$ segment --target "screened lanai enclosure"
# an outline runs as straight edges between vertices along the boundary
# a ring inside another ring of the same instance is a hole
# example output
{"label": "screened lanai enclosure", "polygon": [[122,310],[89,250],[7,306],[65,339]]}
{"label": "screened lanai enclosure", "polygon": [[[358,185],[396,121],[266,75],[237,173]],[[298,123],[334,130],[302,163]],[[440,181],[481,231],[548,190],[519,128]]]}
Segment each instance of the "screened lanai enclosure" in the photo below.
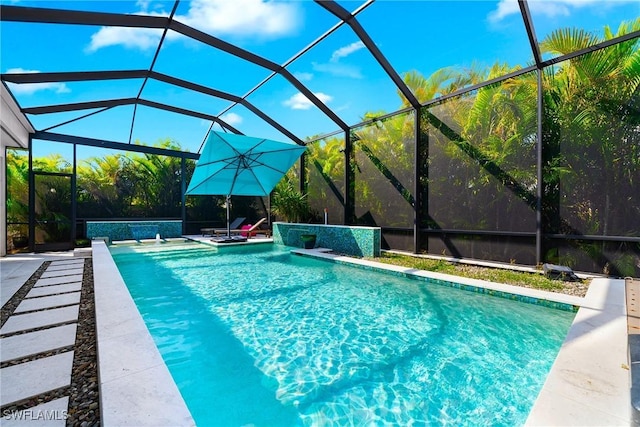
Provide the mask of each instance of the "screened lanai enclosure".
{"label": "screened lanai enclosure", "polygon": [[232,216],[288,220],[278,201],[287,198],[308,204],[298,213],[300,222],[322,222],[325,209],[331,224],[381,226],[383,249],[533,265],[549,262],[617,276],[640,276],[640,4],[636,2],[510,1],[331,1],[297,2],[186,0],[178,1],[1,2],[1,82],[31,129],[27,147],[12,147],[3,130],[6,194],[6,251],[65,249],[84,243],[87,221],[98,219],[182,219],[183,234],[197,234],[202,227],[223,227],[226,213],[225,196],[184,196],[201,149],[212,130],[307,145],[307,151],[268,197],[232,197]]}

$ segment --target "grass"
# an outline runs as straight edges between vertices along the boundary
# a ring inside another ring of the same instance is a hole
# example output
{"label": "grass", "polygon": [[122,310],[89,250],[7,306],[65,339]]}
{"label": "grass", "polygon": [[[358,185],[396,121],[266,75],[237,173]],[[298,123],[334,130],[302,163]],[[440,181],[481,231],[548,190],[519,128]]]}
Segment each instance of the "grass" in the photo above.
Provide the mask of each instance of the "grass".
{"label": "grass", "polygon": [[394,253],[383,252],[379,258],[373,258],[369,260],[390,264],[422,270],[500,283],[578,296],[584,296],[588,288],[588,281],[574,282],[567,282],[550,279],[539,273],[530,273],[498,268],[481,267],[467,264],[457,263],[442,260],[416,257]]}

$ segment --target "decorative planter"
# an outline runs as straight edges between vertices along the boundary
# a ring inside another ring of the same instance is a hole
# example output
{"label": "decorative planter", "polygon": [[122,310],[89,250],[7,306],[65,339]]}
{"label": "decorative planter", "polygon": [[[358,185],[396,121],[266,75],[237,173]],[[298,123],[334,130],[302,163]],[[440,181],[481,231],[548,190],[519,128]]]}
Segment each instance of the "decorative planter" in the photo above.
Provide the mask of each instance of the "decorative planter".
{"label": "decorative planter", "polygon": [[305,249],[312,249],[315,247],[316,241],[316,235],[314,234],[303,234],[299,236],[301,240]]}
{"label": "decorative planter", "polygon": [[12,238],[12,242],[14,247],[17,248],[22,248],[28,246],[28,237],[24,236],[18,236]]}

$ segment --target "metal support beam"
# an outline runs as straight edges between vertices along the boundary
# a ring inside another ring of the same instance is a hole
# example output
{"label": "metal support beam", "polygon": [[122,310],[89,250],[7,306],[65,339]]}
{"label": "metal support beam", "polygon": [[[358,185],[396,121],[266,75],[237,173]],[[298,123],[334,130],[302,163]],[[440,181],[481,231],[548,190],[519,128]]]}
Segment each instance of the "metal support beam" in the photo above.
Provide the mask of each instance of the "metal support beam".
{"label": "metal support beam", "polygon": [[169,29],[205,44],[282,75],[286,79],[311,101],[318,108],[343,130],[347,130],[348,126],[311,91],[283,67],[269,60],[182,23],[165,17],[78,11],[54,9],[8,6],[2,5],[0,9],[0,20],[5,21],[90,25],[146,28]]}
{"label": "metal support beam", "polygon": [[[176,11],[179,4],[179,0],[176,0],[173,7],[168,19],[167,23],[163,29],[162,35],[158,43],[154,56],[150,65],[148,69],[148,72],[143,81],[136,97],[137,100],[140,100],[145,86],[149,79],[149,75],[153,70],[155,64],[169,29],[169,25],[172,21]],[[136,118],[138,102],[134,106],[132,115],[128,142],[131,143],[132,141]]]}
{"label": "metal support beam", "polygon": [[345,160],[345,175],[344,180],[345,184],[344,205],[344,225],[352,225],[355,221],[354,188],[354,180],[352,162],[352,153],[353,149],[351,135],[351,131],[349,130],[345,132],[345,148],[344,152]]}
{"label": "metal support beam", "polygon": [[247,61],[277,73],[283,76],[318,108],[343,130],[347,130],[349,126],[330,109],[313,93],[287,70],[283,67],[267,59],[252,53],[232,44],[228,43],[208,34],[188,26],[177,21],[172,21],[170,26],[172,30],[198,41],[226,52]]}
{"label": "metal support beam", "polygon": [[187,220],[186,211],[186,191],[187,187],[186,182],[186,158],[182,156],[181,163],[181,208],[182,230],[182,235],[186,234],[186,224]]}
{"label": "metal support beam", "polygon": [[135,104],[137,98],[123,98],[117,99],[95,101],[74,103],[63,104],[23,108],[22,110],[24,114],[33,114],[37,115],[42,114],[47,114],[64,112],[85,110],[90,109],[111,107]]}
{"label": "metal support beam", "polygon": [[[71,72],[33,73],[13,73],[0,75],[3,81],[19,84],[59,82],[134,79],[141,79],[148,78],[192,91],[238,103],[242,105],[293,141],[300,145],[305,145],[302,140],[262,111],[246,100],[238,96],[167,75],[159,72],[143,70],[127,70],[125,71],[105,71]],[[241,133],[235,129],[234,133]],[[37,108],[46,108],[45,105]]]}
{"label": "metal support beam", "polygon": [[548,66],[578,57],[591,52],[609,47],[620,43],[638,38],[640,38],[640,30],[607,40],[579,50],[561,56],[546,60],[541,62],[540,66],[544,68]]}
{"label": "metal support beam", "polygon": [[537,70],[537,111],[536,162],[537,181],[536,198],[536,264],[540,264],[544,262],[544,246],[543,242],[545,229],[545,224],[543,224],[543,218],[542,211],[544,192],[543,157],[543,113],[543,69]]}
{"label": "metal support beam", "polygon": [[30,134],[28,144],[28,204],[29,202],[28,211],[28,245],[30,253],[35,251],[35,180],[33,170],[33,134]]}
{"label": "metal support beam", "polygon": [[421,221],[423,213],[423,203],[428,203],[428,199],[423,201],[423,190],[420,179],[422,172],[423,156],[421,120],[421,108],[415,109],[414,155],[414,204],[413,208],[414,212],[413,223],[413,228],[414,240],[413,238],[414,253],[419,253],[421,249]]}
{"label": "metal support beam", "polygon": [[[185,158],[197,160],[200,154],[187,152],[156,147],[123,143],[97,139],[88,138],[49,132],[36,131],[30,138],[35,139],[49,141],[69,143],[87,146],[142,153]],[[31,149],[30,154],[31,157]]]}
{"label": "metal support beam", "polygon": [[165,17],[146,15],[124,14],[58,9],[13,6],[5,5],[0,5],[0,21],[64,24],[126,27],[139,28],[153,28],[162,29],[166,27],[169,19]]}
{"label": "metal support beam", "polygon": [[536,67],[541,68],[542,58],[539,46],[535,32],[532,18],[528,7],[527,0],[518,0],[518,4],[524,23],[525,27],[536,66]]}
{"label": "metal support beam", "polygon": [[72,248],[75,248],[75,244],[77,233],[77,153],[76,144],[73,144],[73,162],[71,180],[71,236],[71,240]]}
{"label": "metal support beam", "polygon": [[216,121],[220,119],[213,115],[208,114],[195,111],[172,106],[165,104],[147,100],[143,99],[138,99],[137,102],[138,104],[154,108],[189,116],[211,121]]}
{"label": "metal support beam", "polygon": [[349,25],[394,83],[398,89],[414,109],[420,108],[420,102],[411,91],[368,34],[354,16],[336,2],[327,0],[315,0],[315,2],[340,19]]}
{"label": "metal support beam", "polygon": [[3,81],[19,84],[46,83],[53,83],[79,81],[113,80],[130,79],[142,79],[148,74],[148,70],[113,70],[111,71],[49,72],[27,73],[5,73],[1,75]]}
{"label": "metal support beam", "polygon": [[141,105],[189,116],[220,123],[227,128],[239,134],[242,133],[218,117],[195,111],[180,108],[156,102],[143,99],[131,98],[124,98],[122,99],[106,100],[85,102],[44,106],[24,108],[23,111],[24,114],[46,114],[100,108],[107,108],[125,105]]}
{"label": "metal support beam", "polygon": [[306,194],[308,190],[308,184],[306,181],[306,171],[305,171],[307,160],[307,153],[305,152],[300,156],[299,163],[300,168],[299,173],[299,190],[302,194]]}

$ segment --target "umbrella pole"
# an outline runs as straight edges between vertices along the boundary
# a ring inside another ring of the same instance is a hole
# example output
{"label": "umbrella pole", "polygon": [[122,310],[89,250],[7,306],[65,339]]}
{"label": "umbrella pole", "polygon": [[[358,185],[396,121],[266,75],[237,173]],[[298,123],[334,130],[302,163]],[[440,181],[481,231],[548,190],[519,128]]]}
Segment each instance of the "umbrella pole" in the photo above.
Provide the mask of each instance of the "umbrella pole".
{"label": "umbrella pole", "polygon": [[227,237],[231,238],[230,237],[230,202],[231,196],[229,195],[227,195],[226,203],[227,217]]}

